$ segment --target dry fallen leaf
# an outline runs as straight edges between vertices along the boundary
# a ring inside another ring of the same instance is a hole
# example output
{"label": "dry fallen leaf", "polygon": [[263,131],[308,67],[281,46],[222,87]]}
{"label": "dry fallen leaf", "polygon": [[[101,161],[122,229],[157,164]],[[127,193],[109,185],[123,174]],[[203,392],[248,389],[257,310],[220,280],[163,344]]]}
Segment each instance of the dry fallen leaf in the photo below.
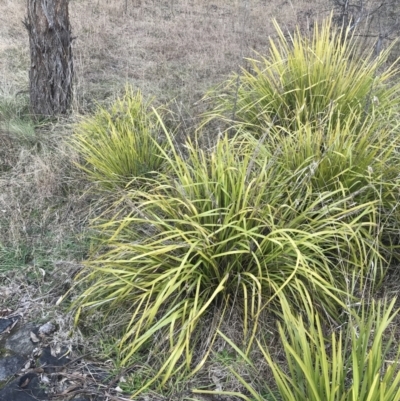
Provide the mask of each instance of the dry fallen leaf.
{"label": "dry fallen leaf", "polygon": [[35,348],[32,352],[33,357],[37,358],[38,357],[42,354],[42,349],[37,347],[38,348]]}
{"label": "dry fallen leaf", "polygon": [[33,360],[29,360],[29,362],[28,360],[24,366],[24,370],[27,370],[33,367],[34,366],[34,362]]}
{"label": "dry fallen leaf", "polygon": [[58,357],[60,355],[61,351],[61,345],[57,343],[58,344],[52,344],[50,348],[51,355],[55,357]]}
{"label": "dry fallen leaf", "polygon": [[21,388],[24,388],[28,386],[30,381],[30,379],[28,376],[20,385]]}
{"label": "dry fallen leaf", "polygon": [[41,382],[48,385],[49,383],[50,385],[50,380],[48,376],[44,374],[42,374],[41,377]]}
{"label": "dry fallen leaf", "polygon": [[[12,310],[8,308],[4,309],[0,309],[0,317],[5,317],[9,315],[10,313],[11,315]],[[1,291],[0,293],[1,295]]]}
{"label": "dry fallen leaf", "polygon": [[40,340],[35,334],[36,333],[31,332],[30,335],[31,340],[33,343],[37,343],[41,341]]}
{"label": "dry fallen leaf", "polygon": [[81,388],[81,386],[73,385],[67,388],[61,393],[58,395],[65,395],[80,388]]}

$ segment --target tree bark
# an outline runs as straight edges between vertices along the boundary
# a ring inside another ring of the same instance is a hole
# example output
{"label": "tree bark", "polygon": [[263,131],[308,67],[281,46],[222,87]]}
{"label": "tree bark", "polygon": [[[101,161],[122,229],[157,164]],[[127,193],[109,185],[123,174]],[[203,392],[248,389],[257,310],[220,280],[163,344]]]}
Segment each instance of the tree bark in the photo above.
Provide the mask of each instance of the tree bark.
{"label": "tree bark", "polygon": [[27,17],[24,22],[29,34],[29,38],[31,61],[29,76],[30,86],[30,100],[31,110],[35,115],[47,117],[67,113],[72,97],[73,58],[71,45],[72,41],[68,10],[69,0],[27,0]]}

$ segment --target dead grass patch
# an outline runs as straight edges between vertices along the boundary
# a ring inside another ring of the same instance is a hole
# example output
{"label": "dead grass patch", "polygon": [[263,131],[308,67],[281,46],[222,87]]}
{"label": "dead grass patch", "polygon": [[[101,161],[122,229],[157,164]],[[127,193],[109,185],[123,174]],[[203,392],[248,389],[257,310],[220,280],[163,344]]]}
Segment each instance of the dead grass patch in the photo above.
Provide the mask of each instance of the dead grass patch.
{"label": "dead grass patch", "polygon": [[[306,1],[296,1],[295,7],[289,2],[267,4],[261,0],[227,2],[222,0],[197,2],[181,0],[158,2],[149,1],[127,2],[120,0],[111,3],[104,0],[100,0],[95,4],[88,2],[71,3],[71,19],[74,32],[77,37],[75,44],[76,70],[78,81],[76,89],[78,106],[90,106],[92,96],[99,100],[108,96],[126,80],[146,93],[154,95],[162,102],[169,102],[173,97],[191,105],[202,96],[207,88],[219,82],[232,71],[236,71],[243,62],[243,57],[252,55],[253,51],[264,52],[268,47],[268,36],[274,33],[271,22],[272,17],[285,22],[288,29],[293,29],[298,22],[305,27],[310,26],[319,13],[310,11],[305,18],[302,10],[309,8]],[[324,1],[316,1],[315,9]]]}

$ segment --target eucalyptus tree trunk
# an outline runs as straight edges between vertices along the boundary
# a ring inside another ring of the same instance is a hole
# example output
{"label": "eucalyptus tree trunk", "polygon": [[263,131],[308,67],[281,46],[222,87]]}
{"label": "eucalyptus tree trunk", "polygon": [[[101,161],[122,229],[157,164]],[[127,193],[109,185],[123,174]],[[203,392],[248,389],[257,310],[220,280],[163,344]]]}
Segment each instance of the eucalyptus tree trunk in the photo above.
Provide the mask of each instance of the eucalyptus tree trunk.
{"label": "eucalyptus tree trunk", "polygon": [[30,85],[30,102],[32,114],[42,116],[52,116],[66,113],[71,103],[72,95],[73,62],[71,44],[72,40],[68,9],[69,0],[27,0],[27,10],[28,14],[24,22],[29,34],[29,38],[31,62],[29,75]]}

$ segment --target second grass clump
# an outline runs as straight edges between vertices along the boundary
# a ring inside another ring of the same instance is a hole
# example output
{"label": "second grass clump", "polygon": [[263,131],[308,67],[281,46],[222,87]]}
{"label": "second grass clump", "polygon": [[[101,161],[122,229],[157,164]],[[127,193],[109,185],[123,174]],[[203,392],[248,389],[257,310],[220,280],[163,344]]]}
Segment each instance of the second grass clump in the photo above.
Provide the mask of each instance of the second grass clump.
{"label": "second grass clump", "polygon": [[244,129],[251,131],[253,135],[259,137],[272,125],[285,131],[296,131],[300,124],[311,124],[313,128],[321,129],[328,114],[331,125],[338,121],[345,122],[348,116],[354,127],[365,121],[374,122],[376,127],[396,123],[399,104],[400,84],[394,81],[399,72],[396,63],[388,67],[387,61],[391,48],[387,49],[378,55],[374,54],[373,49],[369,52],[360,54],[357,39],[348,28],[336,29],[330,17],[321,24],[315,24],[313,34],[309,37],[297,31],[292,35],[283,31],[275,21],[276,37],[270,39],[270,47],[268,56],[258,55],[253,59],[248,59],[250,69],[235,75],[219,86],[209,91],[206,97],[212,106],[206,114],[205,121],[214,120],[225,121],[230,129]]}
{"label": "second grass clump", "polygon": [[108,108],[99,106],[93,115],[85,118],[77,125],[71,143],[81,156],[80,168],[86,172],[89,178],[107,190],[118,188],[127,188],[143,181],[162,168],[163,161],[157,143],[161,142],[158,120],[152,109],[150,101],[145,101],[140,91],[134,92],[131,87],[127,87],[124,96],[120,97]]}

